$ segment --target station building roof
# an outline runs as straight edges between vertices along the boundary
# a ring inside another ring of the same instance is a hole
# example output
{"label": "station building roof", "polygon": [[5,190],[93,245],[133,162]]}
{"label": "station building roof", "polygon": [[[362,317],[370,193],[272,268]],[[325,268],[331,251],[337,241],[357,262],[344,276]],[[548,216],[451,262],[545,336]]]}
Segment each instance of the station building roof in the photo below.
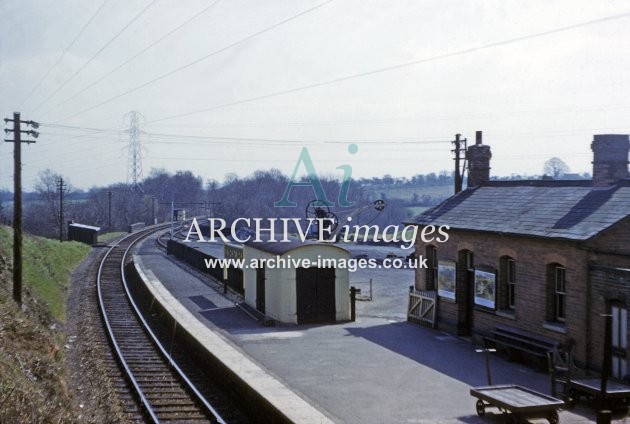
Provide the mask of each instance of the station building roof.
{"label": "station building roof", "polygon": [[605,187],[593,187],[591,180],[569,181],[557,180],[505,181],[491,181],[481,186],[467,189],[449,198],[437,206],[425,211],[406,223],[421,225],[448,225],[451,229],[473,231],[501,233],[580,241],[590,239],[630,216],[630,179],[624,179],[613,185]]}

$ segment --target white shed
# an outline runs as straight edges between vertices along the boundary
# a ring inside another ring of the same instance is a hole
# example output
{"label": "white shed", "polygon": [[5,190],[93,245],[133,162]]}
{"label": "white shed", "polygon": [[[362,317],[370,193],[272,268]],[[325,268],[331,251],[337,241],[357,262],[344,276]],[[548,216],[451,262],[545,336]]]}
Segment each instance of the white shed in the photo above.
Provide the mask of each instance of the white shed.
{"label": "white shed", "polygon": [[[246,303],[278,322],[302,324],[346,321],[350,319],[349,273],[346,265],[338,266],[341,262],[347,264],[350,252],[332,244],[293,239],[289,242],[245,242],[243,254],[246,266],[243,270],[243,279]],[[248,266],[253,259],[257,259],[257,267]],[[304,266],[310,260],[310,266]]]}

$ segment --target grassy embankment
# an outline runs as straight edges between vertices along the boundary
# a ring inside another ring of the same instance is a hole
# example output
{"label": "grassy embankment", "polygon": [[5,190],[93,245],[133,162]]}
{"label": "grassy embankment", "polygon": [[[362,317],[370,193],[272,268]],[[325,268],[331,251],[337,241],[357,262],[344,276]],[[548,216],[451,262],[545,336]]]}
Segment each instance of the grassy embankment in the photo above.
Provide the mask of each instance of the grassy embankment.
{"label": "grassy embankment", "polygon": [[[92,249],[85,244],[74,242],[67,242],[61,243],[54,240],[26,235],[23,239],[23,278],[25,288],[31,291],[34,298],[44,303],[54,319],[61,322],[65,322],[65,302],[68,283],[70,274]],[[5,258],[12,258],[12,230],[5,226],[0,226],[0,254]]]}
{"label": "grassy embankment", "polygon": [[100,234],[98,236],[98,242],[101,243],[108,243],[127,233],[123,232],[112,232],[108,233]]}
{"label": "grassy embankment", "polygon": [[90,252],[89,246],[74,242],[62,242],[25,235],[23,243],[23,281],[23,309],[19,308],[12,298],[12,279],[11,268],[12,246],[12,230],[5,226],[0,226],[0,422],[74,422],[71,402],[68,394],[62,347],[65,343],[65,335],[57,329],[57,323],[63,323],[66,317],[65,308],[70,273]]}

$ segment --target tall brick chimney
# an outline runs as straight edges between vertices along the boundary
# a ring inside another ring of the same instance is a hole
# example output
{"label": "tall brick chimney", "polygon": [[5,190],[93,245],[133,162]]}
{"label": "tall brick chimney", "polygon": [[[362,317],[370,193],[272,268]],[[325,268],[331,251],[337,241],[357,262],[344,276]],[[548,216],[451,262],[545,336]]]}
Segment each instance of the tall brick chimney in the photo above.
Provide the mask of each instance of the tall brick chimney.
{"label": "tall brick chimney", "polygon": [[467,148],[466,158],[468,162],[468,176],[467,187],[474,187],[483,185],[490,180],[490,160],[492,156],[490,146],[482,144],[482,131],[476,131],[476,139],[475,144]]}
{"label": "tall brick chimney", "polygon": [[630,177],[628,170],[628,157],[630,149],[629,135],[617,134],[604,134],[600,135],[595,135],[591,146],[593,153],[593,186],[607,186],[613,184],[622,179]]}

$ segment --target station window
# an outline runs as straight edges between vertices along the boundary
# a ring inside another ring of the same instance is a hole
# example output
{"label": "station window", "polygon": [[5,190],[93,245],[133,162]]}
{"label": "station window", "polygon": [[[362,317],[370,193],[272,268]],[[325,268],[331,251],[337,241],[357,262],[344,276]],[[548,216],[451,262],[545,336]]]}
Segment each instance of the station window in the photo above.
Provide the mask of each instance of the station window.
{"label": "station window", "polygon": [[546,315],[547,322],[554,323],[564,324],[566,317],[566,296],[567,292],[566,281],[566,270],[563,265],[556,263],[552,263],[547,266],[547,290]]}
{"label": "station window", "polygon": [[516,300],[516,264],[514,259],[505,255],[500,261],[501,295],[501,309],[515,310]]}
{"label": "station window", "polygon": [[563,322],[565,321],[566,313],[566,282],[565,277],[566,271],[564,267],[558,266],[554,266],[554,302],[555,306],[554,313],[556,321]]}

